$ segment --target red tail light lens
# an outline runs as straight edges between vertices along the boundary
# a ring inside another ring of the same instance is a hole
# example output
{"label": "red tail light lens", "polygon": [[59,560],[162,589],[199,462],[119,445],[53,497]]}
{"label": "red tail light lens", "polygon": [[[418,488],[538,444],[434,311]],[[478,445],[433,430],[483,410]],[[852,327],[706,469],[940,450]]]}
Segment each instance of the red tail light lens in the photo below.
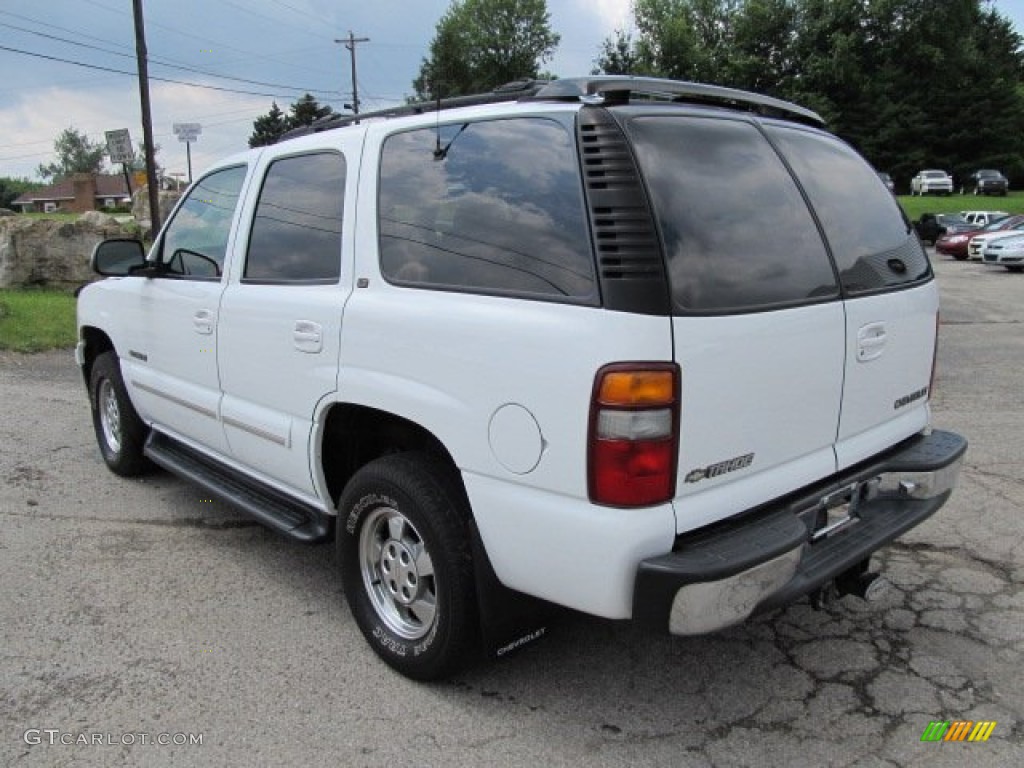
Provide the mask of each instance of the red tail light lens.
{"label": "red tail light lens", "polygon": [[653,363],[624,364],[605,365],[597,374],[592,398],[589,434],[588,479],[590,501],[599,504],[623,507],[649,506],[670,500],[675,494],[679,425],[679,367],[673,364]]}

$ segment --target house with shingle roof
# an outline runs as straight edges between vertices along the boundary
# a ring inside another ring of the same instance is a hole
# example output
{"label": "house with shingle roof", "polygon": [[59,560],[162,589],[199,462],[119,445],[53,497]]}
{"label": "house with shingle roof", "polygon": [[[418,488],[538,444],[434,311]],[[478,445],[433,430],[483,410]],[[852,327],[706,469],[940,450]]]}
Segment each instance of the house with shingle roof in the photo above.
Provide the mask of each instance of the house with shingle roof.
{"label": "house with shingle roof", "polygon": [[21,195],[11,203],[22,212],[68,212],[83,213],[87,211],[107,209],[131,204],[131,198],[124,175],[106,174],[74,174],[47,186],[26,192]]}

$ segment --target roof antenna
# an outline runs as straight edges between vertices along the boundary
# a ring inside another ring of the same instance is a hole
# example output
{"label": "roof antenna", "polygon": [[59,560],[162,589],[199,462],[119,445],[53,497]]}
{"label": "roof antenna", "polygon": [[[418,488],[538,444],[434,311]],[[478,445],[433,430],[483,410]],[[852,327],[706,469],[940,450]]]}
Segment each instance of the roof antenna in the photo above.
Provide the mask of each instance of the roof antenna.
{"label": "roof antenna", "polygon": [[436,101],[435,122],[435,133],[436,143],[433,155],[435,160],[442,160],[447,152],[441,146],[440,124],[441,100],[441,88],[440,81],[436,80],[434,84],[434,89]]}

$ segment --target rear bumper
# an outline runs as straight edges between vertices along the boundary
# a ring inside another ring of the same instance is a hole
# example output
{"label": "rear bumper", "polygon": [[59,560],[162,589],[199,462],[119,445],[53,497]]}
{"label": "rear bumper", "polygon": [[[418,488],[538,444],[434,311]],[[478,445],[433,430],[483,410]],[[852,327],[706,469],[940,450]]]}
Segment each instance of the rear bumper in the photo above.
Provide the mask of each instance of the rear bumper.
{"label": "rear bumper", "polygon": [[678,538],[672,553],[643,560],[638,567],[633,600],[633,621],[680,636],[711,632],[739,622],[754,613],[781,607],[825,584],[870,557],[873,552],[927,519],[947,501],[957,482],[967,443],[960,435],[938,431],[911,438],[893,450],[776,503]]}

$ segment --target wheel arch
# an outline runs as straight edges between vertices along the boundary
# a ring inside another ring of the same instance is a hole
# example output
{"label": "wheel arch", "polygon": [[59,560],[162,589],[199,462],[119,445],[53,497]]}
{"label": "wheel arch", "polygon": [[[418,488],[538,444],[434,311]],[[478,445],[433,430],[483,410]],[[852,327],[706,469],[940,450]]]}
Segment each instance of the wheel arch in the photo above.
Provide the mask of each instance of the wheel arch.
{"label": "wheel arch", "polygon": [[388,454],[415,451],[425,452],[449,469],[469,510],[468,497],[459,468],[449,450],[433,432],[412,420],[390,412],[362,404],[338,402],[329,406],[321,416],[322,427],[317,436],[316,468],[331,500],[336,504],[347,483],[358,470],[369,462]]}
{"label": "wheel arch", "polygon": [[90,380],[92,367],[98,356],[108,351],[116,351],[114,344],[106,332],[94,326],[83,326],[79,332],[80,341],[84,343],[82,373],[87,387]]}

